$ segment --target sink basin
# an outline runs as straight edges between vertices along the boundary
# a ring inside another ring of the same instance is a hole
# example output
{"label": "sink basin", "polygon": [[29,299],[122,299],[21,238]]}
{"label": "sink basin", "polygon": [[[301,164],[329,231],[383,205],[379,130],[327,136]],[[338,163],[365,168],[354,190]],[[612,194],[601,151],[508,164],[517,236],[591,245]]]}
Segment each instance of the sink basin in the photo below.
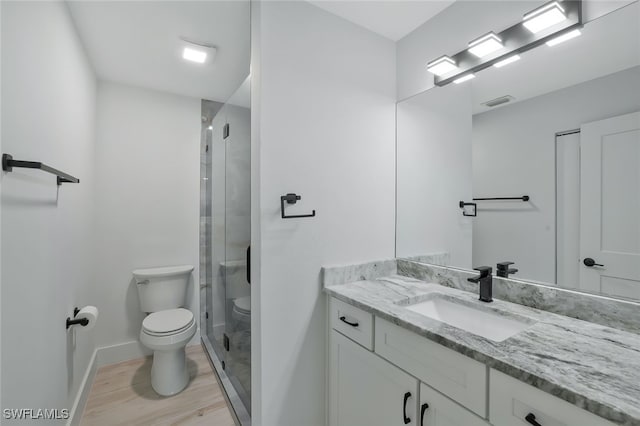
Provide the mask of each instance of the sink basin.
{"label": "sink basin", "polygon": [[406,307],[406,309],[463,330],[496,342],[501,342],[517,334],[532,325],[532,321],[490,310],[482,310],[468,305],[463,301],[459,301],[455,298],[442,295],[431,295],[429,299]]}

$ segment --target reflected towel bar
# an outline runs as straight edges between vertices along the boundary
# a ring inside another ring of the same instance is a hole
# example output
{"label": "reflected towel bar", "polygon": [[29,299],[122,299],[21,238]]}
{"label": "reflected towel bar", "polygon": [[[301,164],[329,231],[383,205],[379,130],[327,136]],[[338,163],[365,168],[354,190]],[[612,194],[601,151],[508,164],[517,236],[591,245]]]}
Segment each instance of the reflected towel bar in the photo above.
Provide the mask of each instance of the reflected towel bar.
{"label": "reflected towel bar", "polygon": [[[469,202],[459,201],[459,208],[461,208],[463,216],[472,217],[477,217],[477,203],[473,202]],[[531,199],[528,195],[524,195],[519,197],[497,197],[477,198],[473,198],[473,201],[490,201],[495,200],[499,201],[510,200],[515,200],[527,202]],[[464,208],[468,206],[473,207],[472,213],[468,213]]]}
{"label": "reflected towel bar", "polygon": [[499,200],[520,200],[524,202],[530,201],[530,197],[527,195],[522,195],[524,196],[516,197],[499,197],[479,198],[473,198],[473,201],[480,201]]}
{"label": "reflected towel bar", "polygon": [[40,162],[30,161],[14,160],[12,156],[8,154],[2,154],[2,170],[10,173],[14,167],[21,168],[38,169],[53,174],[57,176],[57,185],[61,185],[63,183],[80,183],[79,179]]}

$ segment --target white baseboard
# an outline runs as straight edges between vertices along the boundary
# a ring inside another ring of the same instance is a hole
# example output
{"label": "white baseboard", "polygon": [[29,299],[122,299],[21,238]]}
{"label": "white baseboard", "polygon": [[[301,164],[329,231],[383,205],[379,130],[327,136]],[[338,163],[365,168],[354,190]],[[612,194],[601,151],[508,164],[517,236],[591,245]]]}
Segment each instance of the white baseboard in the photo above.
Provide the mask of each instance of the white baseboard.
{"label": "white baseboard", "polygon": [[97,348],[97,366],[100,367],[147,356],[151,355],[152,351],[144,346],[141,342],[137,341],[128,342],[110,346]]}
{"label": "white baseboard", "polygon": [[[152,355],[153,351],[146,347],[138,340],[109,346],[101,347],[97,349],[97,368],[104,366],[134,359]],[[190,346],[200,344],[200,340],[199,329],[194,336],[189,342],[187,346]]]}
{"label": "white baseboard", "polygon": [[70,411],[67,426],[77,426],[79,425],[87,402],[97,369],[97,362],[96,362],[98,350],[96,348],[93,353],[90,361],[78,390],[74,403]]}

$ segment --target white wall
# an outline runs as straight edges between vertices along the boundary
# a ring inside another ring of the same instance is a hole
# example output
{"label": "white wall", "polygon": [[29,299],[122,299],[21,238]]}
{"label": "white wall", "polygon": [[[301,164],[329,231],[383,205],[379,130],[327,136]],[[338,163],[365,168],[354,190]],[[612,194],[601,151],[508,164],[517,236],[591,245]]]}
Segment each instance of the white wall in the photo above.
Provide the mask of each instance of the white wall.
{"label": "white wall", "polygon": [[[254,317],[253,330],[253,422],[258,425],[317,426],[325,422],[326,306],[319,279],[321,265],[394,257],[394,172],[395,48],[394,43],[304,2],[264,2],[253,9],[252,115],[253,142],[252,209],[260,214],[252,224]],[[280,218],[280,195],[296,191],[303,199],[286,211],[291,214],[318,210],[315,218],[284,220]]]}
{"label": "white wall", "polygon": [[445,252],[449,254],[451,265],[467,268],[472,267],[471,246],[473,218],[462,216],[462,211],[459,207],[459,200],[471,201],[472,195],[471,167],[472,111],[471,89],[469,85],[449,85],[443,88],[434,88],[397,104],[397,200],[396,257],[408,257]]}
{"label": "white wall", "polygon": [[[401,100],[433,87],[433,74],[426,72],[426,63],[445,54],[451,55],[466,48],[469,42],[491,30],[500,31],[520,21],[524,14],[545,3],[545,0],[533,1],[458,1],[397,42],[397,97]],[[588,22],[626,5],[634,1],[630,0],[618,1],[586,0],[583,4],[583,21]]]}
{"label": "white wall", "polygon": [[555,133],[579,128],[581,124],[640,110],[640,100],[637,90],[640,85],[640,66],[617,73],[474,116],[473,121],[473,188],[475,196],[488,196],[506,194],[531,196],[531,203],[492,204],[494,211],[480,211],[473,228],[473,260],[475,265],[493,265],[498,261],[511,260],[517,262],[517,277],[555,283]]}
{"label": "white wall", "polygon": [[54,176],[39,171],[16,169],[11,173],[2,173],[2,402],[2,408],[71,408],[94,350],[93,334],[81,333],[66,332],[64,325],[66,317],[72,314],[74,307],[97,303],[92,271],[92,232],[95,197],[94,184],[94,148],[96,81],[63,2],[2,2],[2,149],[18,159],[42,161],[80,178],[80,183],[57,186]]}
{"label": "white wall", "polygon": [[96,190],[95,280],[97,287],[97,305],[101,313],[101,320],[96,329],[98,347],[129,343],[138,348],[139,332],[144,315],[140,310],[137,288],[131,273],[133,269],[167,265],[189,264],[195,267],[190,283],[187,307],[199,319],[199,293],[197,289],[199,257],[199,181],[201,100],[101,81],[98,86],[96,166]]}

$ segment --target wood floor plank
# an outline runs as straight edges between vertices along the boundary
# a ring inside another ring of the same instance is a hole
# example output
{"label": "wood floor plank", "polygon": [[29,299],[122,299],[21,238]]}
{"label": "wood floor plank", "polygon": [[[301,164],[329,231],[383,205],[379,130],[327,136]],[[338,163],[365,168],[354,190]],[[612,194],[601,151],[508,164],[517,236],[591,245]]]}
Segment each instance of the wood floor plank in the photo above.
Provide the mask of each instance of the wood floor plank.
{"label": "wood floor plank", "polygon": [[103,367],[97,371],[81,422],[81,426],[110,426],[121,425],[144,426],[148,425],[171,426],[233,426],[234,422],[220,385],[217,381],[202,347],[199,345],[187,347],[187,364],[191,380],[187,388],[180,393],[171,397],[162,397],[153,391],[150,381],[151,357],[137,359]]}

